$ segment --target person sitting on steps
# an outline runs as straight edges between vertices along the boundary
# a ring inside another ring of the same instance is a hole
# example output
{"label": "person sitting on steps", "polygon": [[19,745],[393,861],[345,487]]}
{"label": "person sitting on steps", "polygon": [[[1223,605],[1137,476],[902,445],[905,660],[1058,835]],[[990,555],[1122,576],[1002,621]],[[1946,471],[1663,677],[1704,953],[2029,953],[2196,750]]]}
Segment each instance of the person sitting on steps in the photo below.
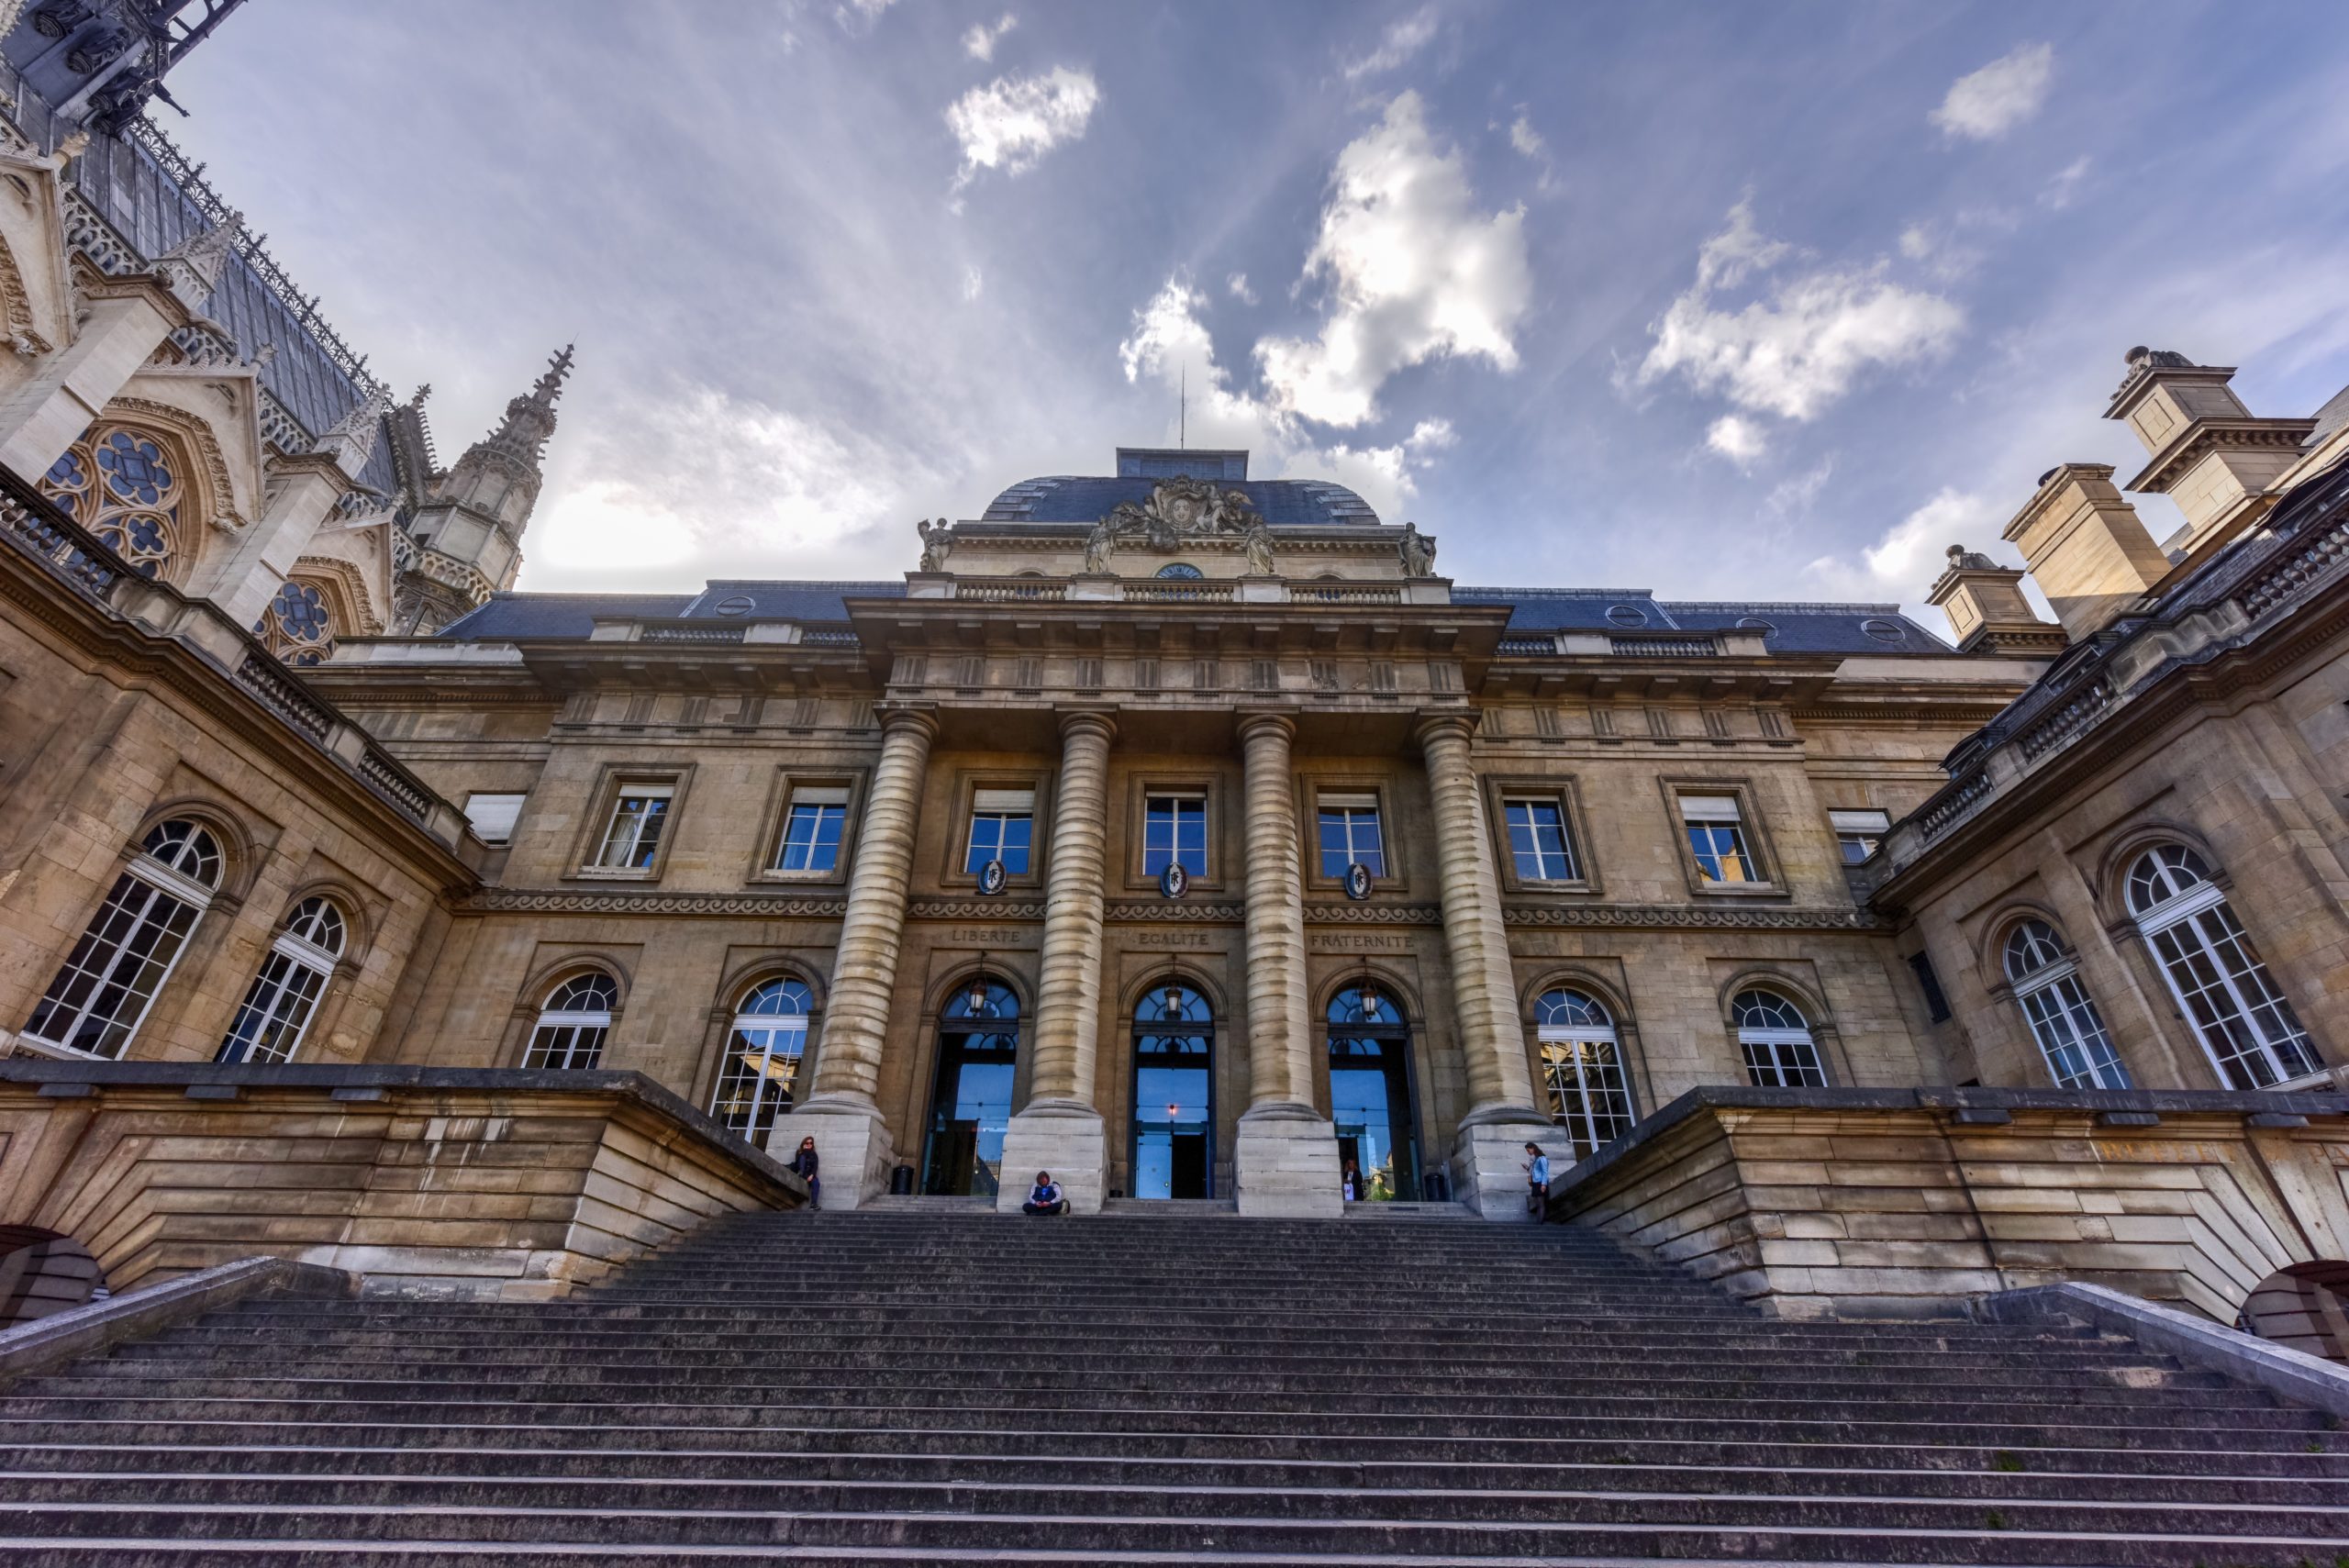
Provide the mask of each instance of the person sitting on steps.
{"label": "person sitting on steps", "polygon": [[819,1162],[813,1137],[806,1137],[786,1167],[803,1177],[808,1189],[810,1209],[820,1209],[820,1184],[818,1173]]}
{"label": "person sitting on steps", "polygon": [[1069,1206],[1061,1187],[1053,1182],[1048,1172],[1040,1171],[1028,1201],[1022,1205],[1024,1214],[1034,1216],[1066,1214]]}

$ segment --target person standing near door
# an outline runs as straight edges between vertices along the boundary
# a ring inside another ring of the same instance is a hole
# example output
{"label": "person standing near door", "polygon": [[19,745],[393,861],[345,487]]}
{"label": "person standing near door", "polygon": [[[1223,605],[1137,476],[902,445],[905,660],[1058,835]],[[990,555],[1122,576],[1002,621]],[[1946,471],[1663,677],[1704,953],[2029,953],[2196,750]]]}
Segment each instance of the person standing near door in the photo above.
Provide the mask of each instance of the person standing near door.
{"label": "person standing near door", "polygon": [[789,1162],[788,1168],[804,1178],[808,1189],[810,1209],[820,1209],[820,1182],[818,1178],[819,1162],[815,1142],[812,1137],[806,1137]]}
{"label": "person standing near door", "polygon": [[1345,1163],[1341,1178],[1341,1193],[1344,1203],[1353,1203],[1363,1201],[1366,1195],[1363,1177],[1356,1161],[1349,1159]]}

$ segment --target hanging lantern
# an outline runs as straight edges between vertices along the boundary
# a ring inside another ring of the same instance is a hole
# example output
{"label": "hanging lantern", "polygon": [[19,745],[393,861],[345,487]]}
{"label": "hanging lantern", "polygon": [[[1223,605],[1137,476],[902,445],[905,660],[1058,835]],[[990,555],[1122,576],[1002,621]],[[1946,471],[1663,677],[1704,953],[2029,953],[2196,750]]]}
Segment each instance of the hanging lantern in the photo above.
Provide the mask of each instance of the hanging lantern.
{"label": "hanging lantern", "polygon": [[981,969],[974,975],[966,998],[966,1012],[974,1018],[988,1017],[991,1011],[988,983],[984,970],[985,953],[981,957]]}
{"label": "hanging lantern", "polygon": [[1178,1020],[1184,1017],[1183,991],[1179,985],[1170,984],[1164,989],[1162,999],[1163,1018],[1168,1020]]}

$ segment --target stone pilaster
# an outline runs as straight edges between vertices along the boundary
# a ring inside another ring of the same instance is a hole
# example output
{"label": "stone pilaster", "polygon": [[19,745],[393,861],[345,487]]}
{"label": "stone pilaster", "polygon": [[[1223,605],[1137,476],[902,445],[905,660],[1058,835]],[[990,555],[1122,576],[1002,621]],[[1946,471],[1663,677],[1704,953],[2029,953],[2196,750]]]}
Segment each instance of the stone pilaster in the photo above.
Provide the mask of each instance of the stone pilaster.
{"label": "stone pilaster", "polygon": [[1417,733],[1428,773],[1437,838],[1441,899],[1456,1021],[1471,1107],[1459,1125],[1453,1158],[1455,1195],[1490,1219],[1525,1218],[1524,1142],[1542,1141],[1555,1130],[1532,1105],[1532,1085],[1516,1005],[1516,990],[1500,910],[1497,875],[1470,751],[1474,716],[1459,712],[1423,718]]}
{"label": "stone pilaster", "polygon": [[1295,722],[1283,713],[1259,713],[1244,717],[1239,728],[1244,754],[1245,921],[1251,1104],[1239,1121],[1234,1156],[1236,1195],[1242,1214],[1337,1217],[1343,1210],[1334,1128],[1315,1107],[1310,1021],[1306,985],[1301,866],[1291,761]]}
{"label": "stone pilaster", "polygon": [[890,1130],[874,1100],[906,917],[911,862],[930,743],[938,727],[929,712],[897,707],[881,715],[885,736],[860,830],[827,1006],[823,1036],[818,1043],[811,1093],[777,1129],[770,1146],[787,1157],[804,1137],[814,1136],[822,1166],[826,1207],[852,1209],[885,1190],[895,1161]]}
{"label": "stone pilaster", "polygon": [[1063,715],[1061,726],[1063,751],[1057,784],[1047,880],[1036,1021],[1031,1038],[1030,1099],[1010,1122],[1005,1142],[998,1208],[1017,1212],[1037,1171],[1052,1171],[1076,1213],[1097,1211],[1107,1193],[1108,1149],[1103,1118],[1096,1103],[1105,914],[1108,757],[1116,726],[1105,712],[1077,711]]}

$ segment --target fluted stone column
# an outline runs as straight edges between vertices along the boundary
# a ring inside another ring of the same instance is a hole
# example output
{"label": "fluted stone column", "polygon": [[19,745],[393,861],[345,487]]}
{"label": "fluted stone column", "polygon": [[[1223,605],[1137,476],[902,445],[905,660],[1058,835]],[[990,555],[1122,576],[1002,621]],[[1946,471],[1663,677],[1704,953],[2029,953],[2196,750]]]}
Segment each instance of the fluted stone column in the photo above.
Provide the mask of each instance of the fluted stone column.
{"label": "fluted stone column", "polygon": [[1106,1129],[1096,1101],[1106,889],[1108,758],[1116,726],[1106,713],[1080,710],[1062,716],[1063,755],[1056,790],[1047,881],[1036,1020],[1030,1041],[1030,1100],[1010,1120],[1005,1141],[998,1208],[1017,1213],[1036,1171],[1052,1172],[1075,1212],[1097,1211],[1105,1196],[1108,1169]]}
{"label": "fluted stone column", "polygon": [[1234,1158],[1237,1197],[1242,1214],[1336,1216],[1343,1212],[1333,1124],[1315,1109],[1311,1029],[1306,984],[1301,866],[1291,761],[1294,721],[1283,713],[1258,713],[1243,717],[1240,727],[1244,760],[1245,917],[1250,1106],[1239,1120]]}
{"label": "fluted stone column", "polygon": [[1456,1195],[1490,1219],[1526,1218],[1525,1142],[1548,1140],[1555,1130],[1532,1104],[1532,1088],[1499,903],[1498,881],[1484,806],[1469,750],[1475,719],[1467,714],[1443,714],[1424,718],[1416,733],[1425,760],[1435,818],[1442,908],[1458,1033],[1471,1106],[1458,1127],[1453,1158]]}
{"label": "fluted stone column", "polygon": [[897,708],[883,712],[884,740],[861,825],[810,1093],[778,1129],[769,1146],[787,1159],[803,1137],[814,1136],[821,1162],[826,1207],[851,1209],[885,1190],[895,1158],[890,1130],[875,1101],[906,916],[910,871],[930,744],[938,725],[930,714],[917,708]]}

